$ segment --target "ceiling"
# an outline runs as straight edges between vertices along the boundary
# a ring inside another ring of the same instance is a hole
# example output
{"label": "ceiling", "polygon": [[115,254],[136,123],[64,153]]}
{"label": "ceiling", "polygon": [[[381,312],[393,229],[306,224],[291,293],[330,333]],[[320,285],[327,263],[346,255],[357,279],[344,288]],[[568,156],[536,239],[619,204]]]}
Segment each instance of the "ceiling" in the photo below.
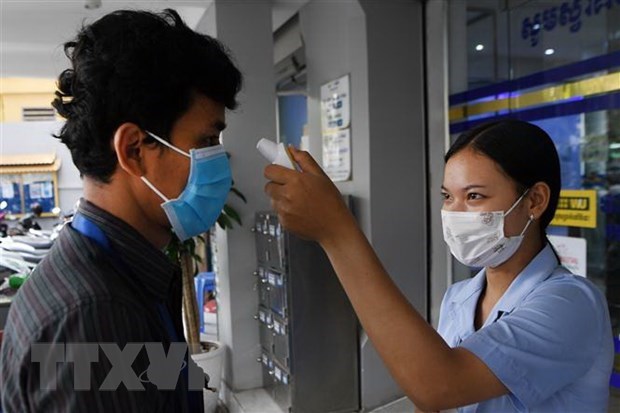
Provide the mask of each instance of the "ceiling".
{"label": "ceiling", "polygon": [[[214,0],[179,0],[139,1],[101,0],[101,7],[90,10],[85,7],[85,2],[97,0],[0,0],[0,77],[36,77],[55,78],[67,65],[67,61],[63,54],[62,44],[74,36],[83,23],[89,23],[114,10],[127,9],[160,10],[166,8],[175,8],[190,27],[195,27],[208,7],[212,4]],[[271,0],[274,31],[296,13],[309,0]]]}

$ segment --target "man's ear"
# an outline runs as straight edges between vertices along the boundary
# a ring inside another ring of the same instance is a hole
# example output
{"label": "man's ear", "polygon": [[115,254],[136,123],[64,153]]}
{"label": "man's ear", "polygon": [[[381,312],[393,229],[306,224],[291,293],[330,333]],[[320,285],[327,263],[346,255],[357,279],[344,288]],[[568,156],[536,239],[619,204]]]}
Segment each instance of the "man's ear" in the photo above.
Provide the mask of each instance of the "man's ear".
{"label": "man's ear", "polygon": [[550,188],[546,183],[542,182],[538,182],[532,186],[528,194],[530,215],[533,215],[535,219],[539,219],[546,210],[550,200]]}
{"label": "man's ear", "polygon": [[142,143],[146,133],[134,123],[127,122],[119,126],[116,130],[113,141],[114,149],[116,153],[119,165],[126,172],[131,175],[138,177],[143,176],[145,172],[143,163],[144,159],[144,147]]}

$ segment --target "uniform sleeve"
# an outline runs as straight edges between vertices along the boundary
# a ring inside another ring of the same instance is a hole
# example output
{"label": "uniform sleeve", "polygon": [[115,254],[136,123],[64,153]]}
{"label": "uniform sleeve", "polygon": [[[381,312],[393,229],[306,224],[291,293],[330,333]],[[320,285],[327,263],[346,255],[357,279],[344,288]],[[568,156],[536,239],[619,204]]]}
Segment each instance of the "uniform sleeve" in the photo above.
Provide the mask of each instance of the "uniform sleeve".
{"label": "uniform sleeve", "polygon": [[451,325],[451,318],[449,314],[449,308],[448,304],[453,296],[454,284],[447,289],[447,290],[443,297],[440,308],[438,324],[437,331],[447,344],[452,347],[455,345],[454,334],[453,329]]}
{"label": "uniform sleeve", "polygon": [[[166,411],[165,406],[169,405],[167,411],[173,411],[174,391],[166,392],[157,391],[156,387],[141,380],[149,365],[148,357],[142,343],[149,341],[148,326],[144,324],[145,317],[135,308],[114,302],[99,302],[95,304],[83,304],[43,327],[38,337],[24,337],[17,331],[9,332],[9,339],[2,348],[2,375],[3,381],[2,404],[4,413],[51,412],[147,412]],[[44,345],[49,349],[48,360],[53,361],[61,351],[69,359],[69,348],[75,344],[96,344],[97,360],[89,365],[90,381],[76,375],[75,363],[64,361],[56,364],[56,375],[51,377],[42,374],[41,363],[32,361],[40,352],[33,344]],[[140,343],[130,368],[140,380],[139,390],[129,389],[123,383],[112,390],[106,390],[105,381],[114,366],[102,350],[99,343],[109,343],[122,351],[128,343]]]}
{"label": "uniform sleeve", "polygon": [[480,330],[466,339],[461,345],[483,361],[509,390],[512,401],[519,410],[525,410],[545,400],[559,390],[577,379],[589,370],[601,346],[604,317],[599,295],[584,285],[573,283],[552,282],[538,290],[529,297],[516,309],[496,322]]}

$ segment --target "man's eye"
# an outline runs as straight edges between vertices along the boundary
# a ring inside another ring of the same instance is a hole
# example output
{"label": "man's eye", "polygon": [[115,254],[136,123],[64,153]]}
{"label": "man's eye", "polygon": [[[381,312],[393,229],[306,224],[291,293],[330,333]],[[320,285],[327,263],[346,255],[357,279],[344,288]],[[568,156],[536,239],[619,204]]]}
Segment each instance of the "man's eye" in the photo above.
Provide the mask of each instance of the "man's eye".
{"label": "man's eye", "polygon": [[218,145],[222,143],[221,142],[219,136],[217,137],[212,138],[212,146]]}
{"label": "man's eye", "polygon": [[210,147],[215,146],[220,144],[220,142],[218,137],[213,137],[211,138],[206,138],[201,141],[201,147]]}

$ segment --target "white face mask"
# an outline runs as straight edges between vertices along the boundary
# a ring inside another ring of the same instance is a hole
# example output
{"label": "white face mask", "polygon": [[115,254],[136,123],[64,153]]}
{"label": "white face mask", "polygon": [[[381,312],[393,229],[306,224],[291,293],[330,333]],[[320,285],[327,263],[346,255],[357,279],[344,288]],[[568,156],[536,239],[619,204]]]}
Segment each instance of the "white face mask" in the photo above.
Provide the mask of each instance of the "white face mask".
{"label": "white face mask", "polygon": [[444,239],[455,258],[467,266],[480,267],[496,267],[508,260],[514,254],[521,244],[525,232],[534,219],[532,215],[519,236],[508,237],[504,236],[504,219],[519,203],[527,193],[528,188],[506,213],[501,211],[483,212],[456,212],[441,210]]}

